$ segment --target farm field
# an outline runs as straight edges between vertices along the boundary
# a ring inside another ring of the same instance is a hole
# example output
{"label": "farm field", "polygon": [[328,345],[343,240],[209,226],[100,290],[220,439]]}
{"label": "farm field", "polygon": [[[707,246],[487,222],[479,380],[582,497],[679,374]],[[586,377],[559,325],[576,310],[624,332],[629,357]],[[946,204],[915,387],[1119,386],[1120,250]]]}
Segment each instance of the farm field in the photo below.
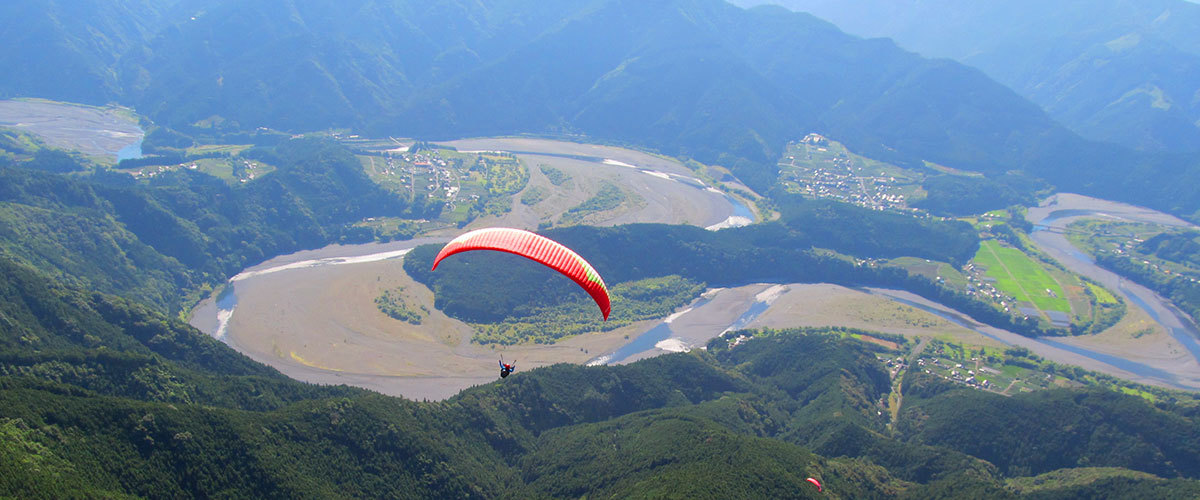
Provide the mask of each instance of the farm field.
{"label": "farm field", "polygon": [[969,283],[966,277],[953,265],[945,262],[935,261],[913,257],[899,257],[884,261],[887,265],[901,267],[911,273],[920,275],[932,280],[938,281],[957,290],[965,290]]}
{"label": "farm field", "polygon": [[1042,311],[1056,311],[1071,314],[1071,307],[1061,286],[1040,264],[1017,249],[1002,246],[994,239],[981,242],[980,249],[973,260],[975,264],[985,267],[987,276],[994,279],[996,288],[1014,297],[1017,301],[1030,303]]}

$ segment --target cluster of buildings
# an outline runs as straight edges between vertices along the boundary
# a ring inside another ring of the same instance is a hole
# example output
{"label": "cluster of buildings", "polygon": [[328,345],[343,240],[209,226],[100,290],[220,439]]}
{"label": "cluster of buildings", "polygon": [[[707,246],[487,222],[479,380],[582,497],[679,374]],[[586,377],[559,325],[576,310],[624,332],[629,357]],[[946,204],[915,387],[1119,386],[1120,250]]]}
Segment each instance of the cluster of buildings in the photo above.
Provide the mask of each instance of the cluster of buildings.
{"label": "cluster of buildings", "polygon": [[876,210],[915,211],[908,208],[905,196],[896,192],[898,184],[895,177],[879,175],[862,175],[861,170],[847,154],[841,152],[823,161],[825,166],[813,168],[797,164],[797,155],[805,155],[800,161],[811,162],[814,152],[829,155],[829,142],[818,134],[810,134],[800,141],[802,150],[793,150],[794,154],[785,157],[787,169],[793,174],[790,180],[797,184],[801,193],[811,197],[830,198]]}
{"label": "cluster of buildings", "polygon": [[943,362],[937,358],[921,358],[917,360],[918,368],[929,374],[941,376],[946,379],[969,387],[987,390],[992,390],[996,389],[995,385],[987,379],[980,379],[984,372],[1000,373],[996,370],[986,367],[979,367],[978,358],[972,358],[971,361],[975,362],[976,369],[964,368],[963,363],[953,363],[952,367],[949,362]]}
{"label": "cluster of buildings", "polygon": [[1015,307],[1016,303],[1015,297],[1010,296],[997,289],[993,284],[996,279],[986,276],[984,272],[972,263],[964,267],[964,275],[968,282],[967,286],[965,291],[967,295],[980,297],[998,302],[1003,308],[1005,312],[1009,312],[1011,307]]}
{"label": "cluster of buildings", "polygon": [[[146,167],[136,170],[129,171],[129,174],[136,179],[147,179],[152,178],[162,173],[174,170],[181,167],[178,165],[160,165]],[[193,170],[199,169],[196,163],[182,165],[183,167]]]}
{"label": "cluster of buildings", "polygon": [[[241,159],[234,159],[235,162],[241,161],[242,172],[244,176],[234,176],[238,178],[239,182],[244,183],[254,179],[257,177],[260,164],[252,161]],[[192,169],[197,168],[197,165],[193,163],[188,167]]]}
{"label": "cluster of buildings", "polygon": [[887,358],[882,358],[881,361],[888,367],[890,377],[894,379],[899,373],[908,367],[908,365],[902,357],[896,357],[895,359]]}
{"label": "cluster of buildings", "polygon": [[[238,158],[228,160],[233,168],[233,178],[239,182],[244,183],[254,179],[259,176],[263,165],[254,161]],[[196,170],[200,169],[200,165],[194,162],[175,165],[167,165],[149,166],[136,170],[128,171],[130,175],[137,179],[149,179],[165,172],[172,171],[177,169],[184,168],[191,170]]]}
{"label": "cluster of buildings", "polygon": [[385,165],[380,174],[387,177],[393,177],[400,186],[408,188],[413,196],[418,188],[430,195],[444,197],[448,204],[452,204],[461,190],[461,178],[464,174],[455,170],[460,167],[461,163],[428,154],[403,152],[396,155],[389,154],[385,155]]}
{"label": "cluster of buildings", "polygon": [[[1123,256],[1134,257],[1136,254],[1134,250],[1141,243],[1145,241],[1143,238],[1131,237],[1125,241],[1113,243],[1113,247],[1110,251],[1116,255]],[[1196,277],[1190,276],[1180,272],[1173,271],[1165,266],[1161,266],[1145,259],[1139,259],[1142,265],[1146,266],[1154,271],[1171,276],[1179,276],[1188,280],[1194,283],[1200,282]],[[1104,249],[1098,249],[1099,252],[1104,252]]]}
{"label": "cluster of buildings", "polygon": [[731,349],[736,347],[746,342],[752,338],[744,334],[740,334],[729,342],[729,348]]}

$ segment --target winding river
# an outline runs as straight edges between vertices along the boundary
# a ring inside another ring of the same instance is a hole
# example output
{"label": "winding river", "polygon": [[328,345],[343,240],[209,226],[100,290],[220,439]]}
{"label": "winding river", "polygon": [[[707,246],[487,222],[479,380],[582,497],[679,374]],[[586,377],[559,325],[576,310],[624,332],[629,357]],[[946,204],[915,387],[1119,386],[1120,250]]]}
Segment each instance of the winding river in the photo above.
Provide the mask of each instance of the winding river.
{"label": "winding river", "polygon": [[[1135,381],[1188,390],[1200,390],[1200,331],[1192,321],[1167,300],[1142,286],[1127,281],[1096,265],[1093,259],[1069,243],[1062,233],[1067,225],[1081,218],[1107,218],[1193,228],[1191,224],[1163,213],[1139,207],[1062,192],[1048,198],[1039,206],[1029,210],[1029,219],[1036,225],[1032,237],[1038,247],[1072,271],[1097,281],[1120,295],[1130,306],[1142,309],[1187,351],[1188,355],[1161,364],[1145,361],[1149,356],[1135,356],[1117,349],[1102,349],[1085,345],[1076,339],[1051,337],[1031,338],[980,323],[962,313],[905,291],[873,288],[860,288],[865,292],[925,311],[1004,344],[1024,347],[1045,358],[1056,362],[1076,365]],[[672,350],[674,337],[673,324],[678,315],[673,315],[616,351],[593,358],[588,364],[611,364],[637,358],[639,353]],[[759,315],[771,307],[776,294],[760,294],[742,306],[743,312],[734,323],[724,328],[710,326],[709,337],[750,324]],[[709,301],[703,300],[690,306],[684,313],[705,307]]]}
{"label": "winding river", "polygon": [[[1058,194],[1028,212],[1036,227],[1032,237],[1037,246],[1069,269],[1105,285],[1164,327],[1171,337],[1186,349],[1188,356],[1176,356],[1168,363],[1158,363],[1150,356],[1080,342],[1072,338],[1030,338],[982,324],[957,311],[904,291],[866,288],[859,290],[929,312],[1002,343],[1024,347],[1049,360],[1080,366],[1140,382],[1191,390],[1200,390],[1200,336],[1195,325],[1166,300],[1095,265],[1092,259],[1071,245],[1061,233],[1064,226],[1081,217],[1107,217],[1180,226],[1188,223],[1163,214],[1132,206],[1068,194]],[[305,361],[293,351],[292,359],[249,346],[245,336],[229,335],[228,326],[237,308],[243,285],[286,274],[297,280],[304,273],[316,273],[331,267],[395,261],[416,245],[448,241],[450,235],[399,242],[336,246],[282,256],[248,269],[231,279],[225,293],[200,305],[194,312],[192,324],[255,359],[268,364],[293,377],[320,383],[347,383],[407,397],[445,398],[468,386],[494,379],[488,372],[453,377],[446,372],[417,376],[372,373],[321,367]],[[538,347],[551,353],[539,358],[525,350],[522,359],[531,358],[524,368],[570,359],[591,365],[626,363],[661,353],[695,348],[723,332],[751,325],[790,285],[762,284],[728,290],[716,288],[672,316],[626,333],[624,343],[591,344],[581,343]],[[694,222],[713,229],[745,223],[741,218],[752,220],[751,212],[729,197],[725,221]],[[452,354],[478,361],[495,355],[476,345],[454,348]],[[609,346],[585,359],[561,357],[572,348],[586,353],[588,346]],[[697,193],[704,193],[707,187],[680,178],[680,174],[654,176],[692,186]],[[633,166],[616,161],[589,157],[585,160],[626,168]],[[261,295],[275,285],[266,280],[250,292]]]}
{"label": "winding river", "polygon": [[[442,399],[472,385],[490,382],[498,353],[519,361],[523,369],[559,362],[585,362],[592,350],[604,351],[620,343],[623,335],[633,335],[636,325],[605,335],[581,336],[551,345],[523,346],[483,346],[471,343],[471,328],[434,311],[421,326],[404,325],[378,314],[369,300],[380,293],[375,288],[414,285],[399,268],[404,254],[420,244],[445,242],[463,230],[445,230],[430,236],[408,241],[331,246],[280,256],[246,269],[234,276],[217,296],[201,302],[193,311],[191,324],[251,358],[271,366],[296,379],[325,384],[348,384],[412,398]],[[637,194],[638,202],[631,207],[597,214],[590,222],[597,226],[641,222],[686,223],[714,230],[754,223],[754,213],[737,199],[706,184],[680,163],[638,152],[616,148],[522,139],[459,140],[459,149],[511,150],[528,165],[550,164],[575,176],[577,186],[610,180]],[[533,227],[555,214],[537,214],[516,202],[510,217],[477,221],[479,226]],[[564,210],[579,201],[557,201]]]}

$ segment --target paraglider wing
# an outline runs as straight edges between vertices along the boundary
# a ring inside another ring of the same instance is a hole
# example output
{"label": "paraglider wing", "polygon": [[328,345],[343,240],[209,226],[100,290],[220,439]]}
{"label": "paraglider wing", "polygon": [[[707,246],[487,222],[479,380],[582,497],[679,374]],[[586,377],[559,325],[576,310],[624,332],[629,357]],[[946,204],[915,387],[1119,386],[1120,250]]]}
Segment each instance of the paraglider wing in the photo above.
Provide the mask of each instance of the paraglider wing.
{"label": "paraglider wing", "polygon": [[507,252],[525,257],[547,266],[568,277],[585,290],[597,304],[606,320],[610,312],[611,306],[607,288],[603,280],[593,267],[575,252],[552,240],[528,231],[509,228],[485,228],[464,233],[446,244],[435,258],[432,269],[436,269],[442,259],[460,252],[475,250],[491,250]]}
{"label": "paraglider wing", "polygon": [[823,488],[821,484],[817,479],[810,477],[806,479],[806,480],[817,487],[818,488],[818,492],[822,492]]}

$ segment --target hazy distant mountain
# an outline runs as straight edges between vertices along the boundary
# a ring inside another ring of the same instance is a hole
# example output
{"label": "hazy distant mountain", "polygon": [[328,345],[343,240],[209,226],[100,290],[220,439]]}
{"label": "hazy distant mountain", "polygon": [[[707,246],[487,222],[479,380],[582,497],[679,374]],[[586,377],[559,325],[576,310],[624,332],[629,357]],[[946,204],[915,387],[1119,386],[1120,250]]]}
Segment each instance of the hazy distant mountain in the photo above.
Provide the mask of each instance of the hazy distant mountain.
{"label": "hazy distant mountain", "polygon": [[[1200,205],[1200,192],[1164,193],[1194,159],[1148,159],[1117,148],[1088,143],[1058,124],[1032,103],[974,69],[950,61],[924,59],[885,40],[862,40],[814,17],[776,7],[744,10],[719,0],[575,0],[548,2],[513,0],[349,0],[260,0],[185,0],[126,23],[120,5],[95,13],[97,22],[53,2],[29,6],[12,14],[30,22],[12,21],[13,33],[23,33],[39,19],[58,19],[55,30],[44,30],[45,44],[73,46],[71,40],[93,40],[100,48],[40,56],[77,65],[79,73],[103,76],[99,101],[112,95],[162,124],[185,131],[196,126],[239,131],[261,126],[294,131],[347,127],[373,134],[428,138],[517,133],[583,134],[595,139],[625,142],[732,166],[738,176],[760,190],[774,182],[774,163],[786,142],[815,131],[831,135],[864,155],[915,166],[923,160],[995,174],[1020,168],[1069,189],[1192,214]],[[0,88],[20,88],[27,95],[52,97],[85,96],[87,84],[60,78],[43,89],[6,73]],[[71,54],[107,54],[73,60]]]}
{"label": "hazy distant mountain", "polygon": [[974,70],[943,61],[928,61],[885,42],[860,40],[810,16],[778,10],[745,11],[716,0],[554,2],[551,6],[508,2],[354,2],[272,0],[265,2],[228,2],[162,33],[140,58],[128,58],[124,75],[138,75],[141,84],[127,84],[133,104],[162,122],[180,126],[217,115],[245,127],[264,126],[294,130],[369,125],[373,133],[433,137],[513,133],[583,133],[597,138],[625,141],[710,160],[744,158],[761,165],[772,165],[783,144],[814,130],[834,134],[862,152],[910,160],[927,159],[971,169],[999,171],[1026,166],[1027,158],[1015,154],[1029,139],[1065,141],[1071,138],[1033,105]]}
{"label": "hazy distant mountain", "polygon": [[121,69],[129,99],[141,110],[179,127],[215,115],[247,127],[268,126],[296,131],[360,125],[398,107],[421,90],[495,60],[575,11],[587,1],[560,1],[534,7],[511,1],[474,2],[451,0],[437,2],[352,0],[336,1],[265,0],[252,2],[223,1],[163,31],[143,53],[124,62]]}
{"label": "hazy distant mountain", "polygon": [[0,54],[0,66],[5,69],[0,81],[0,97],[29,96],[102,104],[122,96],[115,68],[120,58],[128,52],[141,49],[163,26],[164,20],[182,0],[8,0],[0,3],[0,36],[6,48]]}
{"label": "hazy distant mountain", "polygon": [[951,58],[978,68],[1042,106],[1053,116],[1083,136],[1148,150],[1200,151],[1200,6],[1181,0],[1064,0],[1049,2],[1030,0],[987,0],[967,2],[948,0],[734,0],[739,5],[778,4],[829,19],[847,32],[870,37],[892,37],[902,46],[927,56]]}
{"label": "hazy distant mountain", "polygon": [[[1005,115],[988,119],[985,135],[1008,137],[1014,128],[1045,136],[1056,127],[1034,107],[978,73],[952,64],[926,61],[886,43],[859,40],[809,16],[778,11],[743,11],[718,0],[521,2],[512,0],[415,2],[266,0],[256,2],[191,0],[135,17],[124,11],[143,11],[132,4],[116,4],[112,9],[70,10],[53,3],[30,5],[10,16],[14,32],[30,31],[17,19],[53,19],[54,30],[23,35],[71,47],[75,40],[91,40],[95,46],[66,53],[38,53],[44,61],[77,62],[79,73],[96,75],[96,85],[68,80],[42,88],[5,82],[17,94],[99,101],[115,97],[164,124],[181,127],[197,124],[242,128],[265,126],[290,130],[370,126],[375,133],[436,136],[529,132],[579,132],[605,139],[618,139],[712,160],[722,155],[771,165],[784,143],[812,131],[833,131],[862,150],[939,161],[971,168],[1017,167],[1014,158],[997,157],[1016,146],[963,134],[959,121],[990,109]],[[938,81],[937,94],[914,86]],[[51,76],[27,76],[29,80],[51,81]]]}

